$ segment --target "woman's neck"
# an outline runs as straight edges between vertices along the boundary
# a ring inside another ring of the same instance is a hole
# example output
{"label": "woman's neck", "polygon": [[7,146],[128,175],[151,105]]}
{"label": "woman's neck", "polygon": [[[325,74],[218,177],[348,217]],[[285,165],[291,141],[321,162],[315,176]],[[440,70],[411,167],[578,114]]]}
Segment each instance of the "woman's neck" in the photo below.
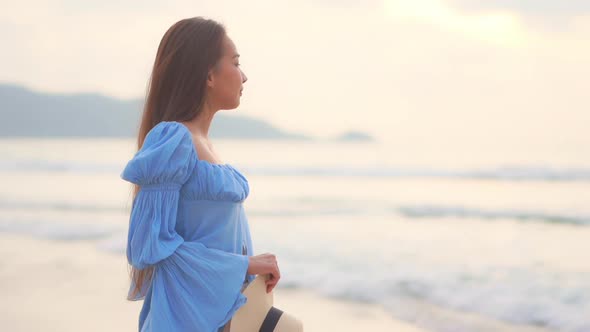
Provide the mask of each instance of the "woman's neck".
{"label": "woman's neck", "polygon": [[203,139],[209,142],[209,130],[215,114],[217,110],[212,108],[205,104],[198,116],[189,121],[185,123],[194,135]]}

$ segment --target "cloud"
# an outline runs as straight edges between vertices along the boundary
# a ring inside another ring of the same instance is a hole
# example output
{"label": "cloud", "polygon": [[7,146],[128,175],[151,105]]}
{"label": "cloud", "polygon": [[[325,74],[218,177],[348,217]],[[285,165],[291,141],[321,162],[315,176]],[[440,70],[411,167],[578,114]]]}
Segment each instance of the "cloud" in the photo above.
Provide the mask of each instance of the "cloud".
{"label": "cloud", "polygon": [[539,21],[548,24],[557,24],[560,26],[568,23],[571,19],[576,17],[590,15],[590,1],[586,0],[498,0],[491,1],[482,0],[446,0],[447,4],[459,10],[471,12],[487,12],[508,11],[516,14],[528,20]]}
{"label": "cloud", "polygon": [[445,30],[448,34],[464,36],[468,39],[482,41],[489,44],[506,47],[519,47],[528,41],[528,31],[516,14],[509,12],[488,12],[466,13],[450,6],[442,0],[415,0],[411,1],[397,0],[389,0],[386,4],[386,10],[391,18],[397,20],[418,22],[422,25],[427,25],[438,30]]}

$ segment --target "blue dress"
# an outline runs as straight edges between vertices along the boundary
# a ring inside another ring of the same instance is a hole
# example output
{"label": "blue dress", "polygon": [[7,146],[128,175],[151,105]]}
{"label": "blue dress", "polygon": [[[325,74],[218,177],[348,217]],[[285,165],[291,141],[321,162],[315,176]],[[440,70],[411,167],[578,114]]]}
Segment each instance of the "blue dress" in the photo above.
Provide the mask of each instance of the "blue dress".
{"label": "blue dress", "polygon": [[249,227],[243,204],[249,193],[249,186],[246,177],[229,164],[215,164],[199,159],[190,132],[186,126],[177,121],[163,121],[149,131],[141,148],[126,165],[121,175],[122,179],[140,185],[140,190],[133,202],[130,217],[126,254],[128,262],[137,269],[155,266],[154,273],[149,282],[143,285],[139,294],[132,296],[133,282],[128,294],[130,300],[144,300],[139,317],[139,331],[173,331],[177,332],[192,331],[215,332],[221,329],[247,300],[240,290],[256,276],[247,274],[248,258],[253,252]]}

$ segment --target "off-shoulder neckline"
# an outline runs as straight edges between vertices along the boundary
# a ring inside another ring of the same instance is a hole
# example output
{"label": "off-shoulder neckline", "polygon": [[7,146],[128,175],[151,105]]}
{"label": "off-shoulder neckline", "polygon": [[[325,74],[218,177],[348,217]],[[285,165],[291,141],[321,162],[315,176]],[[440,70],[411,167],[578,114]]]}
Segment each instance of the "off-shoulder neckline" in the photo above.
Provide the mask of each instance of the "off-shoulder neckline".
{"label": "off-shoulder neckline", "polygon": [[167,121],[165,122],[175,123],[179,125],[184,128],[185,131],[190,135],[191,141],[191,146],[195,156],[197,162],[205,163],[212,166],[217,167],[221,167],[234,168],[231,164],[227,163],[213,163],[209,161],[204,159],[200,159],[198,156],[197,150],[195,146],[194,141],[192,141],[192,133],[188,127],[184,124],[178,121]]}

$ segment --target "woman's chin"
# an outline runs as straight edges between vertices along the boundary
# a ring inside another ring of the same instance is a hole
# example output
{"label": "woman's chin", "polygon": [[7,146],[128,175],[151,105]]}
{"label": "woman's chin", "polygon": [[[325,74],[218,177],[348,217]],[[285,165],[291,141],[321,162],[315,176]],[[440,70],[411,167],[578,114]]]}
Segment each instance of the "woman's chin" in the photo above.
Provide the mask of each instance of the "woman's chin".
{"label": "woman's chin", "polygon": [[220,108],[223,110],[231,110],[235,109],[240,106],[240,101],[238,101],[240,100],[236,101],[236,103]]}

